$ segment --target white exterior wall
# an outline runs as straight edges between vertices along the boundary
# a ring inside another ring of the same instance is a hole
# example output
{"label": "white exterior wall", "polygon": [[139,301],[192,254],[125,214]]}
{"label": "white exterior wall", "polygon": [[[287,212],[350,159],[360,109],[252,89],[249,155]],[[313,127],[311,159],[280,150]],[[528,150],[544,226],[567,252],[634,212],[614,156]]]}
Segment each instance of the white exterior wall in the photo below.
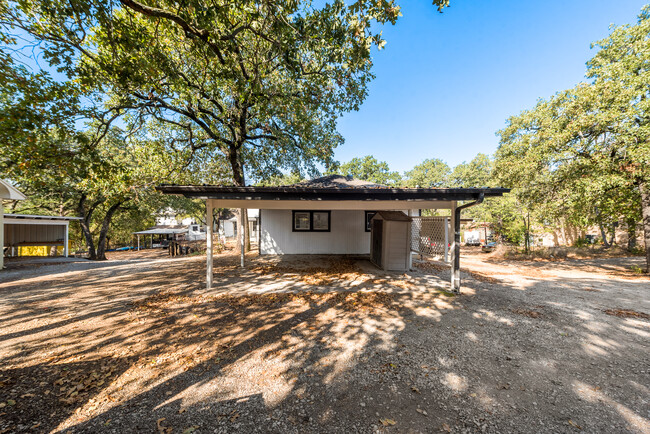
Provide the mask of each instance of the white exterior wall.
{"label": "white exterior wall", "polygon": [[261,213],[261,233],[260,254],[370,254],[370,232],[365,232],[365,213],[361,210],[331,210],[330,232],[292,232],[292,210],[277,210],[263,209]]}
{"label": "white exterior wall", "polygon": [[4,244],[7,246],[16,246],[20,243],[27,242],[49,242],[64,241],[65,235],[66,223],[36,224],[7,224],[5,220],[4,231]]}

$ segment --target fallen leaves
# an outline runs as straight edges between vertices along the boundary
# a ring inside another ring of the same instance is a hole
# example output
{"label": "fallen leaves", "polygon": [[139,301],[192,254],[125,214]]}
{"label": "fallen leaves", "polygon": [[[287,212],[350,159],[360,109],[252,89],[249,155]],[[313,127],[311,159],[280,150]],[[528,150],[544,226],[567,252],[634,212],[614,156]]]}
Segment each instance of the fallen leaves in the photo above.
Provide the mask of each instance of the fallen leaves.
{"label": "fallen leaves", "polygon": [[172,433],[173,429],[170,427],[168,427],[161,424],[167,419],[163,417],[164,418],[159,418],[156,422],[157,429],[159,434],[168,434]]}
{"label": "fallen leaves", "polygon": [[580,430],[582,430],[582,427],[576,423],[574,422],[570,419],[569,418],[568,423],[569,425],[576,428]]}
{"label": "fallen leaves", "polygon": [[638,312],[630,309],[625,309],[616,308],[612,309],[608,309],[603,311],[603,312],[609,315],[616,316],[622,318],[631,318],[650,319],[650,315],[642,312]]}
{"label": "fallen leaves", "polygon": [[384,418],[379,420],[379,422],[384,426],[391,426],[396,425],[396,421],[392,419],[387,418]]}
{"label": "fallen leaves", "polygon": [[325,304],[342,308],[348,310],[373,307],[385,306],[393,303],[395,296],[392,294],[384,292],[348,292],[326,293],[316,293],[308,291],[299,293],[277,293],[239,296],[225,295],[218,296],[213,299],[216,302],[226,303],[232,307],[278,306],[287,304],[293,302],[298,302],[313,305],[320,305]]}
{"label": "fallen leaves", "polygon": [[516,314],[526,316],[532,318],[539,318],[543,316],[542,313],[534,310],[528,309],[524,309],[521,308],[517,309],[511,309],[512,312]]}
{"label": "fallen leaves", "polygon": [[276,264],[260,266],[251,268],[250,271],[257,274],[270,275],[276,277],[285,276],[295,278],[306,284],[319,286],[329,285],[337,281],[346,281],[365,280],[367,275],[360,270],[356,265],[356,261],[349,259],[342,259],[333,262],[327,267],[295,267]]}

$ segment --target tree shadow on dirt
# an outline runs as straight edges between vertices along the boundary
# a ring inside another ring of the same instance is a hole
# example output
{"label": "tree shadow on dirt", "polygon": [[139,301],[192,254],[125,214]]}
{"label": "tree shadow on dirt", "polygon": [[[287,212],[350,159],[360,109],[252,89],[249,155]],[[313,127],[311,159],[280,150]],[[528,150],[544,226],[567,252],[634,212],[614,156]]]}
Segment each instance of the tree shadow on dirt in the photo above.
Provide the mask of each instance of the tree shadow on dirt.
{"label": "tree shadow on dirt", "polygon": [[[246,274],[250,286],[261,286],[278,279],[289,282],[286,293],[239,296],[217,295],[204,291],[202,266],[153,268],[129,275],[95,276],[83,281],[52,282],[47,293],[99,286],[103,279],[110,279],[110,286],[69,300],[56,296],[58,316],[84,307],[89,311],[71,322],[53,321],[49,329],[28,328],[6,338],[8,342],[21,342],[22,350],[6,355],[7,362],[28,367],[13,369],[11,376],[36,378],[50,365],[76,367],[67,359],[116,358],[120,366],[107,389],[101,389],[69,410],[64,402],[53,420],[43,422],[42,428],[89,432],[114,431],[205,432],[328,432],[390,430],[421,432],[501,430],[570,431],[573,423],[591,431],[633,429],[643,425],[644,404],[635,397],[648,386],[640,367],[644,359],[644,321],[611,318],[587,303],[575,305],[553,295],[573,285],[562,281],[552,282],[558,289],[548,289],[548,283],[533,281],[523,290],[503,282],[490,283],[463,273],[464,295],[452,297],[435,289],[447,287],[448,272],[431,270],[429,280],[434,287],[417,287],[422,280],[413,281],[410,292],[367,291],[323,293],[288,270],[256,273],[225,268],[231,263],[221,263],[225,279]],[[12,415],[11,426],[30,425],[34,410]],[[33,295],[43,303],[48,298],[35,288],[14,299],[27,304]],[[42,383],[29,379],[29,393],[44,394]],[[40,355],[54,349],[55,362],[39,359]],[[9,306],[14,316],[21,314],[21,306]],[[620,390],[636,388],[633,396]]]}

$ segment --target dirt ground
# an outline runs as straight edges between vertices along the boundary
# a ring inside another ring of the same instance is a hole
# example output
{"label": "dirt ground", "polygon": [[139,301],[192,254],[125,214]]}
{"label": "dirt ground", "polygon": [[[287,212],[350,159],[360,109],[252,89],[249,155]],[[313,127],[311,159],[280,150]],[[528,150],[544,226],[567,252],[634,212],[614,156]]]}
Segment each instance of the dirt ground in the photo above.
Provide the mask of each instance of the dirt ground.
{"label": "dirt ground", "polygon": [[115,253],[105,262],[74,262],[6,270],[0,273],[0,432],[153,432],[164,433],[433,432],[625,432],[650,433],[650,280],[630,270],[642,265],[640,257],[534,262],[495,261],[475,251],[462,256],[463,291],[459,297],[447,292],[449,271],[433,263],[421,262],[407,274],[381,273],[362,258],[308,257],[263,258],[250,255],[246,269],[237,268],[238,257],[228,252],[215,257],[215,289],[205,291],[204,256],[169,258],[161,251]]}

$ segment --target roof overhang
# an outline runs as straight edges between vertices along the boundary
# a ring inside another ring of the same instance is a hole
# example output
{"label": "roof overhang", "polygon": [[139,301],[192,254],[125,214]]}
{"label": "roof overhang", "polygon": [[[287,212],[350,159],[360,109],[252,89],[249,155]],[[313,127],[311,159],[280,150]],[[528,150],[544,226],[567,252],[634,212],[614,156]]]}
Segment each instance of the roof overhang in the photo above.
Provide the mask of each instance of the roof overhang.
{"label": "roof overhang", "polygon": [[83,218],[77,217],[57,216],[35,215],[13,214],[4,214],[4,224],[41,225],[68,225],[72,221],[80,220]]}
{"label": "roof overhang", "polygon": [[142,231],[134,232],[133,234],[139,235],[168,234],[177,234],[186,233],[188,232],[188,228],[171,229],[167,228],[165,229],[160,228],[156,229],[150,229]]}
{"label": "roof overhang", "polygon": [[21,192],[14,187],[8,182],[0,179],[0,199],[11,200],[26,200],[26,196]]}
{"label": "roof overhang", "polygon": [[[382,202],[413,202],[409,207],[419,202],[425,202],[442,201],[447,202],[456,201],[477,200],[482,193],[484,197],[497,197],[509,192],[507,188],[338,188],[272,187],[245,187],[202,185],[161,185],[156,189],[165,194],[181,195],[190,198],[211,199],[228,202],[250,201],[254,202],[261,201],[315,201],[319,202],[326,201],[334,202],[347,201]],[[249,207],[265,208],[260,205],[249,205]]]}

